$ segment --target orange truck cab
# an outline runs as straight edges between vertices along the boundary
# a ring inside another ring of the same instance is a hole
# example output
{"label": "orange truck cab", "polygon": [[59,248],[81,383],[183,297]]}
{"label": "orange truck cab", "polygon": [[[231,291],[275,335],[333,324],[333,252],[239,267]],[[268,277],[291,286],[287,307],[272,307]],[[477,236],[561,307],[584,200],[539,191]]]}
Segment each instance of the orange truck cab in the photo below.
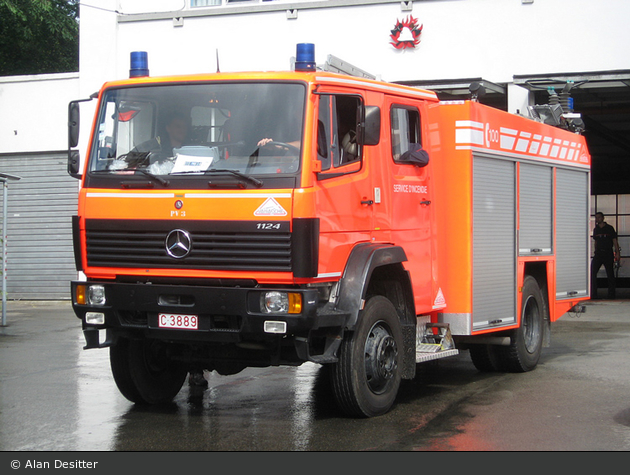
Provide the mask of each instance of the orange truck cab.
{"label": "orange truck cab", "polygon": [[87,348],[109,347],[112,373],[121,394],[137,404],[168,402],[179,392],[188,375],[212,370],[227,376],[248,367],[301,364],[308,361],[331,366],[332,389],[342,412],[367,418],[390,411],[402,379],[414,378],[417,363],[470,351],[473,363],[483,371],[528,371],[535,368],[553,322],[588,298],[590,156],[582,135],[467,101],[443,103],[430,91],[318,70],[299,44],[295,72],[227,73],[153,78],[140,66],[129,79],[106,83],[94,97],[99,102],[83,168],[74,149],[78,142],[79,100],[69,104],[69,173],[81,180],[77,214],[73,219],[76,265],[86,278],[72,282],[73,308],[82,322]]}

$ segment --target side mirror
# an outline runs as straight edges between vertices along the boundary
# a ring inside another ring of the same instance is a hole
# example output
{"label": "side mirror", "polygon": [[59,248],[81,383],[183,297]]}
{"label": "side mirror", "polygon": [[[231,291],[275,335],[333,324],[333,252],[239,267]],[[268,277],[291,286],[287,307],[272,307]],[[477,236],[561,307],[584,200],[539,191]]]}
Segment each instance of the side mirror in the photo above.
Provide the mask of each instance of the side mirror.
{"label": "side mirror", "polygon": [[79,137],[80,114],[79,105],[77,101],[73,101],[69,103],[68,110],[68,139],[69,149],[76,147],[78,145]]}
{"label": "side mirror", "polygon": [[80,154],[78,150],[68,150],[68,161],[67,170],[69,175],[75,178],[81,178],[80,169]]}
{"label": "side mirror", "polygon": [[78,145],[79,137],[80,112],[78,102],[74,101],[69,103],[68,110],[68,163],[67,168],[69,175],[75,178],[80,178],[80,156],[79,151],[73,149]]}
{"label": "side mirror", "polygon": [[363,143],[365,145],[377,145],[380,140],[381,118],[381,109],[377,106],[365,106],[365,113],[364,134]]}
{"label": "side mirror", "polygon": [[75,178],[81,178],[80,169],[80,155],[78,151],[72,149],[78,146],[79,138],[80,114],[79,102],[89,102],[90,101],[98,96],[98,93],[93,93],[89,99],[83,99],[71,101],[68,106],[68,173]]}

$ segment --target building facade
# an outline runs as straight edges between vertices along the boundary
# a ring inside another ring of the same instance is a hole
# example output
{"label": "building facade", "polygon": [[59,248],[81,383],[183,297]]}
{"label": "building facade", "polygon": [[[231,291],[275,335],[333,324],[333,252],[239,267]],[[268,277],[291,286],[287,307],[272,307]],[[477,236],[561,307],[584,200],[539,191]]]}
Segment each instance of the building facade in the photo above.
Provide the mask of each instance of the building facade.
{"label": "building facade", "polygon": [[[258,70],[290,70],[298,43],[314,43],[317,65],[324,65],[333,56],[377,78],[435,90],[442,100],[469,98],[471,83],[483,84],[485,92],[480,101],[527,116],[528,106],[549,102],[549,86],[559,92],[569,84],[575,113],[581,113],[593,159],[592,185],[594,213],[598,204],[605,203],[609,222],[616,226],[621,236],[622,255],[630,257],[630,210],[623,204],[630,201],[630,160],[630,69],[624,49],[630,39],[625,20],[630,13],[630,3],[625,0],[239,0],[87,0],[80,5],[80,72],[66,77],[16,78],[0,83],[0,171],[40,174],[41,181],[64,183],[57,200],[41,192],[42,204],[37,206],[44,219],[59,212],[69,221],[72,205],[72,179],[65,176],[66,116],[68,100],[90,97],[106,81],[128,77],[131,51],[147,51],[150,76]],[[27,188],[27,180],[10,185],[9,242],[29,228],[22,226],[19,209],[25,205],[18,192]],[[80,150],[85,151],[95,103],[82,105]],[[9,253],[9,297],[27,298],[12,278],[24,263]],[[41,166],[47,157],[58,162],[58,171],[43,167],[39,172],[31,165],[35,153]],[[65,233],[60,236],[64,250],[71,249],[71,241]],[[33,181],[29,190],[43,190],[44,183]],[[52,208],[52,201],[64,201],[64,208]],[[42,243],[53,233],[44,228]]]}

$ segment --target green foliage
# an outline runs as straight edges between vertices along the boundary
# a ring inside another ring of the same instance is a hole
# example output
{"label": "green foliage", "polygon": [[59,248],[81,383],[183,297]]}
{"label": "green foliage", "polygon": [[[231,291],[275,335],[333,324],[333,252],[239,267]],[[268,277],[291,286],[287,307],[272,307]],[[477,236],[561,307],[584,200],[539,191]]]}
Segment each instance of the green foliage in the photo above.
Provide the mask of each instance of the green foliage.
{"label": "green foliage", "polygon": [[79,26],[78,19],[79,9],[78,0],[0,0],[0,76],[54,73],[78,71],[79,41]]}

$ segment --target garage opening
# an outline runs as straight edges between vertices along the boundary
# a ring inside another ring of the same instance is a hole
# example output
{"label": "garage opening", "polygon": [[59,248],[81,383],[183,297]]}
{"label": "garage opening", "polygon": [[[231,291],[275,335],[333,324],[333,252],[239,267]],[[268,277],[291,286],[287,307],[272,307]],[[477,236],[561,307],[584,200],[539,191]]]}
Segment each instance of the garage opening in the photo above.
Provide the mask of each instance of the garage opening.
{"label": "garage opening", "polygon": [[[9,186],[7,202],[7,235],[6,276],[7,300],[67,300],[70,295],[70,281],[77,278],[72,240],[72,229],[71,216],[77,212],[78,182],[67,174],[67,151],[18,154],[0,154],[0,172],[21,176],[20,181],[12,182]],[[0,193],[0,211],[2,198]]]}

